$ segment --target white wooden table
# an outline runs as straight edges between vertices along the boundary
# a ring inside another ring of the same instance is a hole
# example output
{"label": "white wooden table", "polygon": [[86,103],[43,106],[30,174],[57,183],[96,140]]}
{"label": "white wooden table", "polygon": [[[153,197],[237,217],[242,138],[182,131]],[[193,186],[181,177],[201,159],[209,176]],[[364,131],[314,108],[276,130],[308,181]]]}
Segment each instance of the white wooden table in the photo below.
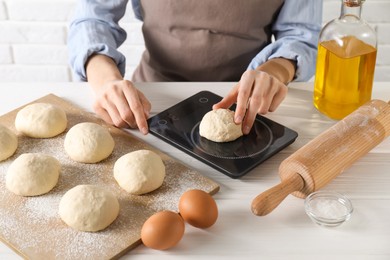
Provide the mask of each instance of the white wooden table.
{"label": "white wooden table", "polygon": [[[210,167],[151,135],[144,136],[132,129],[133,134],[219,183],[222,189],[214,196],[219,208],[219,219],[214,226],[206,230],[197,229],[187,225],[183,239],[176,247],[167,251],[155,251],[141,245],[127,254],[123,259],[280,259],[390,259],[390,138],[387,139],[330,183],[324,189],[337,191],[344,194],[350,198],[354,207],[354,213],[349,221],[336,228],[325,228],[317,226],[305,214],[302,200],[291,195],[269,215],[262,217],[253,216],[249,208],[254,197],[279,182],[278,165],[291,154],[330,126],[336,123],[317,112],[312,103],[312,83],[292,83],[288,96],[277,111],[266,116],[296,131],[300,134],[295,142],[256,168],[240,179],[232,179],[218,172]],[[0,83],[0,115],[4,114],[27,103],[50,93],[54,94],[72,102],[80,107],[90,111],[92,106],[93,94],[85,83]],[[224,97],[234,83],[150,83],[137,85],[153,104],[152,111],[153,115],[202,90],[209,90]],[[373,97],[384,100],[390,100],[390,83],[375,83]],[[5,245],[0,242],[0,259],[20,259],[20,257]]]}

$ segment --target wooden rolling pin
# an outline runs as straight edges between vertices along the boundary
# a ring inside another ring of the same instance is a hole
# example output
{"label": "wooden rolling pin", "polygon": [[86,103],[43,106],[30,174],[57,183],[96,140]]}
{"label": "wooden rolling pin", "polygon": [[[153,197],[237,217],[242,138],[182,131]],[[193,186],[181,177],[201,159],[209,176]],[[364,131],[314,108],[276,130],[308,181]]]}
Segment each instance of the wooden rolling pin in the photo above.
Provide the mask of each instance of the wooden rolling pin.
{"label": "wooden rolling pin", "polygon": [[390,135],[390,103],[378,100],[372,100],[359,108],[308,143],[283,161],[280,166],[279,173],[281,179],[281,183],[266,191],[258,195],[252,202],[252,210],[253,214],[260,216],[266,215],[274,209],[291,193],[300,198],[304,198],[313,192],[318,190],[324,186],[350,166],[357,160],[364,155]]}

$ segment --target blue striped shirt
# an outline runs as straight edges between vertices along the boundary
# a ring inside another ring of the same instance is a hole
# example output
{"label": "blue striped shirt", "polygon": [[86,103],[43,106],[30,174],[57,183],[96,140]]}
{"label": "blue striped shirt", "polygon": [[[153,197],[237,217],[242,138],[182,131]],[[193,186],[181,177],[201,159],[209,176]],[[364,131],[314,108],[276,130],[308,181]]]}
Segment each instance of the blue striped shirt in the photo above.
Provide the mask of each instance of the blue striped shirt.
{"label": "blue striped shirt", "polygon": [[[79,80],[86,80],[85,63],[90,55],[94,53],[102,54],[111,57],[116,63],[123,76],[125,73],[125,56],[116,49],[125,41],[127,35],[124,29],[119,26],[118,22],[125,14],[126,6],[129,0],[79,0],[75,11],[74,18],[70,24],[68,40],[68,45],[70,64],[76,76]],[[322,14],[322,0],[285,0],[278,16],[272,28],[275,40],[259,52],[248,65],[248,69],[254,69],[263,63],[270,59],[280,57],[297,61],[297,69],[294,81],[305,81],[314,76],[318,37],[321,28]],[[134,13],[137,18],[142,21],[142,15],[141,11],[140,0],[131,0]]]}

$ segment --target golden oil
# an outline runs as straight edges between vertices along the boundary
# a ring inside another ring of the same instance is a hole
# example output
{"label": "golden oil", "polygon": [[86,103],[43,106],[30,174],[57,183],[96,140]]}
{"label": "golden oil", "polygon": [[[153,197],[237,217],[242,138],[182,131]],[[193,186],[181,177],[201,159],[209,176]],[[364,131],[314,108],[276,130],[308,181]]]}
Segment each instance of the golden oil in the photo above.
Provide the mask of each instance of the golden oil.
{"label": "golden oil", "polygon": [[346,116],[371,99],[372,89],[377,51],[376,48],[360,40],[353,36],[347,36],[340,39],[320,42],[318,48],[317,63],[314,90],[314,106],[322,113],[333,119],[341,119]]}

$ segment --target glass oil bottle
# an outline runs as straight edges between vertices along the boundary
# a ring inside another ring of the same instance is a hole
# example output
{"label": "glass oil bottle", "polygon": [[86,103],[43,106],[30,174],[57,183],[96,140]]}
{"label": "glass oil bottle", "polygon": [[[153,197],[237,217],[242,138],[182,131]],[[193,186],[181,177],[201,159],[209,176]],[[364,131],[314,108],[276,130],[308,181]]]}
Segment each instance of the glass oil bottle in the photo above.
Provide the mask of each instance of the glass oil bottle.
{"label": "glass oil bottle", "polygon": [[342,0],[341,14],[339,18],[333,20],[324,26],[320,34],[319,39],[313,101],[316,108],[322,113],[333,119],[340,120],[371,99],[372,88],[373,82],[377,51],[377,40],[375,31],[361,18],[362,6],[365,0]]}

